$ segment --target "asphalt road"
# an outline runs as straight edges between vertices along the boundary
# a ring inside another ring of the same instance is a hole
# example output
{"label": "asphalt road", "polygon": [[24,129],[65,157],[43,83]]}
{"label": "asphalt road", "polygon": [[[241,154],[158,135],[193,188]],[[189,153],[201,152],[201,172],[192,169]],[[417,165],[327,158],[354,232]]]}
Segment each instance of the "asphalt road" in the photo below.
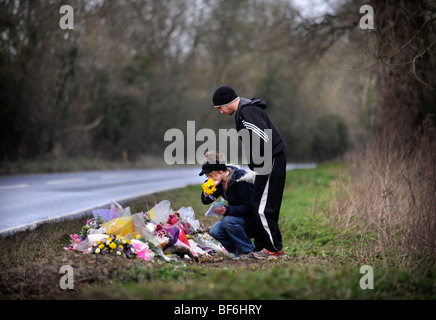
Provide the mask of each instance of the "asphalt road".
{"label": "asphalt road", "polygon": [[[0,234],[8,234],[23,229],[31,228],[44,221],[52,221],[67,217],[74,217],[89,213],[92,209],[109,207],[112,200],[121,203],[146,196],[153,193],[184,187],[188,185],[202,183],[205,178],[199,176],[199,166],[195,167],[178,167],[166,169],[128,170],[82,172],[54,174],[45,174],[10,176],[0,176]],[[315,164],[289,164],[287,169],[304,168],[312,168]]]}

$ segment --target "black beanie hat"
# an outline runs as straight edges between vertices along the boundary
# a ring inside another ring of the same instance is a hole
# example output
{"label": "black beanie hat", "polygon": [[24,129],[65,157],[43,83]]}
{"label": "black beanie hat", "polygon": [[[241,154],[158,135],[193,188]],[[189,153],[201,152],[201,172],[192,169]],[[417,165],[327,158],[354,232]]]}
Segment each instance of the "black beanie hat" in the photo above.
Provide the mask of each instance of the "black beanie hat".
{"label": "black beanie hat", "polygon": [[199,175],[201,176],[207,173],[213,172],[214,171],[218,171],[220,170],[225,171],[227,170],[227,166],[225,164],[221,163],[211,163],[207,162],[202,165],[202,170]]}
{"label": "black beanie hat", "polygon": [[213,96],[212,100],[215,107],[219,107],[228,104],[238,98],[238,97],[233,88],[229,86],[223,85],[216,89]]}

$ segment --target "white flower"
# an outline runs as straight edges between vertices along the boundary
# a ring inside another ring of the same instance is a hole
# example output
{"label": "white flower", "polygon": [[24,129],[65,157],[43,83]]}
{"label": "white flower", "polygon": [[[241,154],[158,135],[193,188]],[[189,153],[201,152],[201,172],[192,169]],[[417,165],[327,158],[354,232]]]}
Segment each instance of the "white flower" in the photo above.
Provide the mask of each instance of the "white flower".
{"label": "white flower", "polygon": [[147,222],[146,227],[150,233],[153,233],[155,231],[156,227],[156,225],[152,223],[148,223]]}
{"label": "white flower", "polygon": [[162,237],[158,238],[157,238],[160,245],[167,244],[169,242],[169,238],[165,236]]}
{"label": "white flower", "polygon": [[100,248],[97,248],[95,251],[95,253],[98,253],[96,254],[100,253]]}

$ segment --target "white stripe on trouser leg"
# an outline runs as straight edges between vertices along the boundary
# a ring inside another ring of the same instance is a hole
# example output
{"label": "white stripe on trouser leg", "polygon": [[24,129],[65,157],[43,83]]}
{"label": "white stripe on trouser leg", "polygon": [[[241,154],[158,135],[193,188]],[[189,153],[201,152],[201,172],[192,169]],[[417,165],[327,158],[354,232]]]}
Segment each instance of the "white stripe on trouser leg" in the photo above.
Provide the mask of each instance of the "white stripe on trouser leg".
{"label": "white stripe on trouser leg", "polygon": [[265,215],[264,212],[266,206],[268,195],[269,184],[270,176],[272,175],[269,175],[267,183],[266,183],[264,191],[261,200],[258,211],[262,224],[265,230],[268,234],[272,244],[276,251],[278,250],[275,248],[274,243],[270,229]]}

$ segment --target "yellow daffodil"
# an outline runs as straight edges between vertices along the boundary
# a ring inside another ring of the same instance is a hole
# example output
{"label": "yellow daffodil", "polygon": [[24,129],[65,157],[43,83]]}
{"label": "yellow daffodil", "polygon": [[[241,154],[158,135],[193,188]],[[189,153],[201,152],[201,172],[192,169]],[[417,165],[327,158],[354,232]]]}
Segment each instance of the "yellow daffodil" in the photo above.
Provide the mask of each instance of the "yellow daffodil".
{"label": "yellow daffodil", "polygon": [[210,195],[214,193],[217,189],[215,185],[215,183],[213,179],[209,179],[203,184],[201,186],[205,194]]}
{"label": "yellow daffodil", "polygon": [[112,249],[115,249],[117,246],[113,241],[110,245],[111,250]]}
{"label": "yellow daffodil", "polygon": [[105,248],[104,247],[104,244],[101,243],[98,248],[101,249]]}

